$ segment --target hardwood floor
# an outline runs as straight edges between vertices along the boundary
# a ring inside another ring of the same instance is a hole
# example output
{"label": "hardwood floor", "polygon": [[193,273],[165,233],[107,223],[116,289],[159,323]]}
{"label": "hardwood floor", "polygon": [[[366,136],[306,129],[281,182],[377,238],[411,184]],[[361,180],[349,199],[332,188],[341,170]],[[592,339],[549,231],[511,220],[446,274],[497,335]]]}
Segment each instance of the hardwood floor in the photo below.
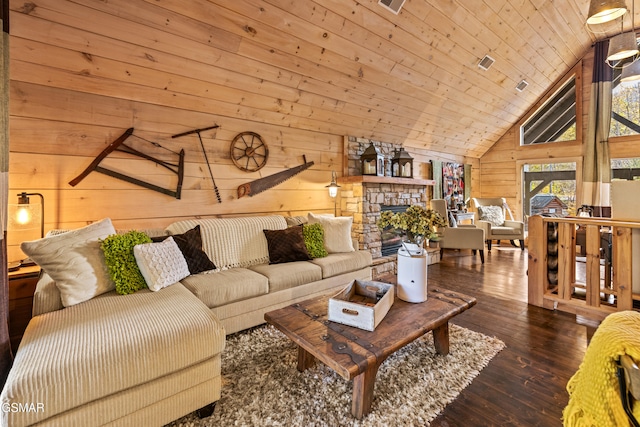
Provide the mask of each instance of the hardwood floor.
{"label": "hardwood floor", "polygon": [[481,264],[479,256],[472,256],[470,251],[445,250],[442,262],[428,267],[428,286],[436,285],[476,297],[478,302],[476,306],[454,318],[452,323],[501,339],[507,345],[441,415],[431,423],[431,427],[479,426],[562,426],[561,414],[569,399],[565,387],[570,377],[574,374],[583,358],[587,343],[587,326],[577,324],[574,315],[547,310],[527,304],[527,252],[510,246],[506,241],[502,246],[494,245],[491,253],[485,252],[485,265]]}

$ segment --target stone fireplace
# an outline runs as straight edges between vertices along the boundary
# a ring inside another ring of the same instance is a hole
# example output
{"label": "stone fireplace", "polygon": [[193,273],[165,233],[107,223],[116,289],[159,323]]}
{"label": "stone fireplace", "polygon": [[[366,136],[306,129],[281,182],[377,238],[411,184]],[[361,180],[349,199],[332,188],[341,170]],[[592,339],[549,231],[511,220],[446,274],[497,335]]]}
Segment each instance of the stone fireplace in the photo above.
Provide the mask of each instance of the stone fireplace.
{"label": "stone fireplace", "polygon": [[[361,249],[367,249],[371,251],[374,262],[374,278],[385,273],[396,272],[396,254],[383,255],[381,233],[376,224],[383,207],[405,207],[416,204],[424,205],[428,202],[426,194],[426,186],[433,185],[431,180],[369,176],[353,176],[349,177],[342,177],[338,181],[341,186],[340,198],[341,216],[354,216],[352,231],[353,237],[357,239]],[[439,261],[439,250],[434,250],[430,252],[430,263]]]}
{"label": "stone fireplace", "polygon": [[[353,217],[352,236],[358,240],[359,248],[371,251],[373,259],[373,277],[375,278],[386,273],[396,273],[397,250],[392,254],[382,254],[381,234],[376,224],[383,208],[407,207],[414,204],[427,205],[431,187],[435,184],[434,180],[417,178],[421,176],[430,176],[430,160],[423,157],[414,162],[414,178],[391,177],[391,161],[396,151],[402,148],[403,145],[349,136],[345,138],[344,151],[346,163],[343,172],[344,176],[337,180],[341,186],[339,199],[340,215]],[[372,142],[385,160],[385,176],[362,175],[360,156]],[[429,253],[429,263],[439,262],[439,250],[433,248]],[[420,153],[414,152],[414,157]]]}

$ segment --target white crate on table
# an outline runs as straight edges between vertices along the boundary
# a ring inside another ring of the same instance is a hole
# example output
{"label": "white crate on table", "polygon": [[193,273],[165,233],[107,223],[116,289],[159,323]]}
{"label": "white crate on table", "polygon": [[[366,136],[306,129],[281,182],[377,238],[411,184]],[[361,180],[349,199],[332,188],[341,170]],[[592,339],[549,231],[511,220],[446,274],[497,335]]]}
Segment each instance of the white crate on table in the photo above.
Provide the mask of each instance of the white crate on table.
{"label": "white crate on table", "polygon": [[[328,308],[328,320],[370,331],[373,331],[386,315],[393,303],[394,299],[394,286],[383,282],[354,280],[347,287],[337,294],[329,299]],[[369,303],[363,303],[363,300],[372,301]]]}

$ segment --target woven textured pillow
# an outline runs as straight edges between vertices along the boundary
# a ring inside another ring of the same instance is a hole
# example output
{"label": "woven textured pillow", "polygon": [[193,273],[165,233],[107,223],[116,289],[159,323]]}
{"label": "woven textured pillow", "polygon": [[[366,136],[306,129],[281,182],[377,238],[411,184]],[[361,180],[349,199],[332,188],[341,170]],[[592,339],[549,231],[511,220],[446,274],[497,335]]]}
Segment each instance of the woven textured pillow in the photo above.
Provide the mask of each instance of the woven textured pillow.
{"label": "woven textured pillow", "polygon": [[134,246],[134,255],[139,268],[150,290],[156,291],[173,284],[181,280],[190,275],[187,263],[179,248],[171,236],[161,242],[142,244]]}
{"label": "woven textured pillow", "polygon": [[478,208],[479,216],[480,220],[487,221],[491,223],[494,226],[498,227],[504,225],[504,213],[502,207],[498,206],[479,206]]}
{"label": "woven textured pillow", "polygon": [[280,230],[263,230],[267,241],[269,253],[270,264],[284,263],[298,261],[305,261],[311,259],[304,241],[302,231],[302,226],[295,226]]}

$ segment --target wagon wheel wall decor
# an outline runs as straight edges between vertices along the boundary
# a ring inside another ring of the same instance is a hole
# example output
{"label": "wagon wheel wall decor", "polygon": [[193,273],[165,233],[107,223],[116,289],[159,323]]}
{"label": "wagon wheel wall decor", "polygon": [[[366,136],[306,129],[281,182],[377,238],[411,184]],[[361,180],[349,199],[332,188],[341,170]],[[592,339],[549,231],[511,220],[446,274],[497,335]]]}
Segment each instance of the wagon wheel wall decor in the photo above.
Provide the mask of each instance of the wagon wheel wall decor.
{"label": "wagon wheel wall decor", "polygon": [[240,169],[247,172],[255,172],[265,166],[269,153],[266,145],[259,134],[252,132],[242,132],[235,137],[231,143],[230,148],[230,156],[234,164]]}

